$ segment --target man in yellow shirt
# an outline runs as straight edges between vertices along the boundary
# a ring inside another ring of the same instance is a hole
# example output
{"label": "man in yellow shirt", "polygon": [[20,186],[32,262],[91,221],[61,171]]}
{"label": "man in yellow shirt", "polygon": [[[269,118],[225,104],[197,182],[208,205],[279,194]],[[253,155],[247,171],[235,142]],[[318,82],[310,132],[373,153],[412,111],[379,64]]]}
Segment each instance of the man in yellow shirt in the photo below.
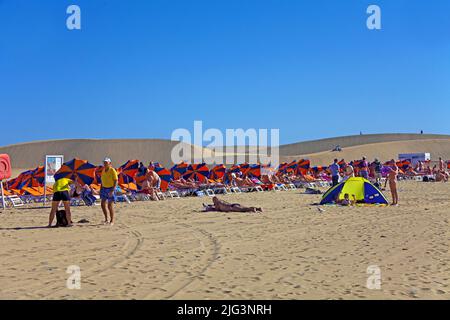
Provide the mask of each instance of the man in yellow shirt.
{"label": "man in yellow shirt", "polygon": [[[117,172],[111,165],[111,159],[107,157],[104,160],[104,168],[101,175],[101,188],[100,192],[101,204],[102,210],[105,217],[105,224],[114,225],[114,210],[113,205],[116,201],[115,192],[118,182],[118,176]],[[109,212],[110,219],[108,222],[108,210]]]}
{"label": "man in yellow shirt", "polygon": [[72,225],[70,207],[70,185],[74,183],[73,181],[67,178],[62,178],[57,180],[53,186],[53,195],[51,211],[49,217],[49,222],[48,227],[52,227],[52,224],[61,201],[63,202],[66,214],[66,218],[70,227]]}

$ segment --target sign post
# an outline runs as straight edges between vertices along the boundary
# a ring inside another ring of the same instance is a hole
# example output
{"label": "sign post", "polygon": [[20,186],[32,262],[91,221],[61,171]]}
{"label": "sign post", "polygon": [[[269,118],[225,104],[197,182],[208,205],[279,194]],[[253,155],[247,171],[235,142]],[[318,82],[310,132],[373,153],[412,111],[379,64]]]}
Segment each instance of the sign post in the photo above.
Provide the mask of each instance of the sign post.
{"label": "sign post", "polygon": [[64,156],[62,155],[46,155],[45,162],[45,171],[44,192],[44,199],[43,203],[45,207],[46,202],[47,188],[47,184],[53,184],[55,181],[54,176],[56,172],[60,169],[64,161]]}

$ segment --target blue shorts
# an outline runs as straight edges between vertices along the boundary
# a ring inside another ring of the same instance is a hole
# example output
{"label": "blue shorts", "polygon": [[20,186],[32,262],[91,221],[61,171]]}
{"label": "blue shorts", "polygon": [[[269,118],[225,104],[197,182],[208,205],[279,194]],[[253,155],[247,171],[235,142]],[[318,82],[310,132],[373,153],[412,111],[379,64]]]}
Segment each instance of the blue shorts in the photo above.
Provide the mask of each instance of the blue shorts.
{"label": "blue shorts", "polygon": [[[102,187],[100,191],[100,196],[101,200],[106,200],[109,202],[116,202],[116,198],[114,190],[114,187],[108,188],[104,188]],[[111,197],[110,195],[111,191],[113,191],[113,195]]]}
{"label": "blue shorts", "polygon": [[370,178],[369,177],[369,175],[368,171],[362,170],[360,172],[360,176],[366,179]]}

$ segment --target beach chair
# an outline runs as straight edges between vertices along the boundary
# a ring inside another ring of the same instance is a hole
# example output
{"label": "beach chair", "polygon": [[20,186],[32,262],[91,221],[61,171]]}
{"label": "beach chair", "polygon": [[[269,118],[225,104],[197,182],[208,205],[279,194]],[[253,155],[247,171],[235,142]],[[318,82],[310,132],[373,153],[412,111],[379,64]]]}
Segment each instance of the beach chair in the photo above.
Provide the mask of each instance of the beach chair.
{"label": "beach chair", "polygon": [[169,196],[172,198],[180,198],[180,193],[179,195],[178,191],[174,190],[169,190],[171,191],[168,191]]}
{"label": "beach chair", "polygon": [[223,194],[225,195],[231,193],[227,187],[217,187],[219,188],[214,188],[213,190],[215,194]]}
{"label": "beach chair", "polygon": [[159,200],[165,200],[166,198],[165,194],[160,190],[159,190],[157,191],[156,192],[156,196],[157,196]]}
{"label": "beach chair", "polygon": [[290,190],[296,190],[297,189],[295,185],[292,183],[288,184],[286,184],[287,189]]}
{"label": "beach chair", "polygon": [[282,188],[278,185],[274,184],[276,185],[273,185],[272,189],[270,190],[275,191],[277,192],[282,191]]}
{"label": "beach chair", "polygon": [[211,189],[206,189],[205,192],[208,196],[213,197],[215,196],[215,194],[213,190]]}
{"label": "beach chair", "polygon": [[232,187],[230,188],[231,192],[232,193],[242,193],[241,189],[238,187]]}
{"label": "beach chair", "polygon": [[[6,196],[5,197],[6,201],[5,202],[5,206],[10,207],[8,206],[19,207],[26,205],[25,204],[24,202],[19,196],[11,194]],[[1,201],[1,197],[0,199]]]}

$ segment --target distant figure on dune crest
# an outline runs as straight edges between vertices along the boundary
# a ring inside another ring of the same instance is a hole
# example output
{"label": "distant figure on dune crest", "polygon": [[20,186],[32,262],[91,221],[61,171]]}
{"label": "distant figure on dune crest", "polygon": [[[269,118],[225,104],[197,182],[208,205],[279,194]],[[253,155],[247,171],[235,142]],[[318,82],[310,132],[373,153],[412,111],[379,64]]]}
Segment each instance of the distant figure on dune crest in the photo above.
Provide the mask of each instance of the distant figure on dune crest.
{"label": "distant figure on dune crest", "polygon": [[212,199],[214,204],[212,205],[207,205],[203,204],[204,207],[206,212],[214,211],[223,212],[251,212],[255,213],[259,212],[263,212],[264,211],[260,208],[256,207],[246,207],[239,205],[241,204],[234,203],[236,204],[231,204],[225,201],[221,200],[220,201],[217,197],[213,197]]}

